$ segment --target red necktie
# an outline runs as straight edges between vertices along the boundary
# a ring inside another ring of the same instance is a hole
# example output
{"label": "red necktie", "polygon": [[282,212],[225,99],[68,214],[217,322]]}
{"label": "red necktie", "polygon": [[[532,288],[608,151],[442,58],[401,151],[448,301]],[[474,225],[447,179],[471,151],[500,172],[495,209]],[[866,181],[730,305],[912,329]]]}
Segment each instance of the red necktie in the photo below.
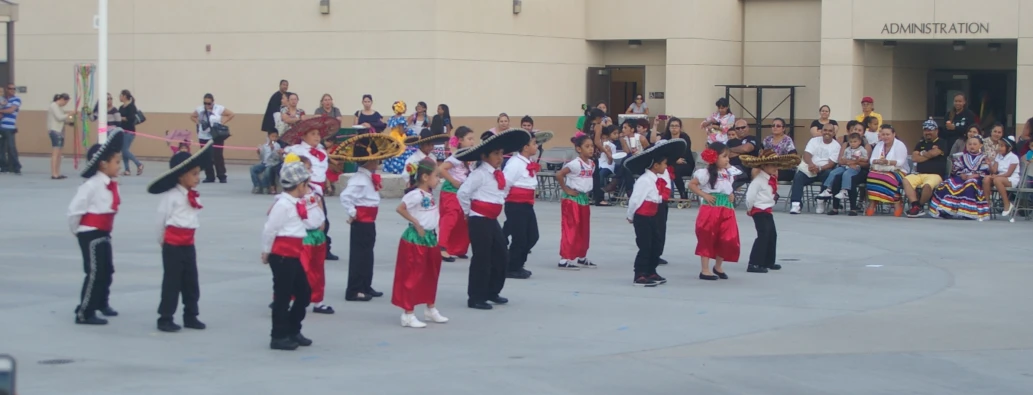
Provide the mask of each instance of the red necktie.
{"label": "red necktie", "polygon": [[535,162],[533,162],[528,164],[527,169],[530,176],[531,177],[535,177],[537,172],[541,170],[541,165]]}
{"label": "red necktie", "polygon": [[777,195],[777,190],[778,186],[777,182],[777,178],[769,176],[768,183],[768,184],[772,189],[772,193]]}
{"label": "red necktie", "polygon": [[189,203],[193,208],[197,209],[201,209],[204,207],[196,199],[201,195],[195,190],[189,190],[187,195]]}
{"label": "red necktie", "polygon": [[304,220],[308,218],[307,208],[304,202],[299,200],[296,204],[296,209],[299,216],[302,220]]}
{"label": "red necktie", "polygon": [[325,160],[326,158],[326,154],[314,147],[312,148],[311,148],[309,152],[312,156],[316,158],[321,162]]}
{"label": "red necktie", "polygon": [[656,186],[659,193],[663,201],[667,201],[669,199],[671,191],[668,187],[666,179],[660,179],[658,178],[656,182]]}
{"label": "red necktie", "polygon": [[374,185],[375,191],[378,191],[382,189],[382,178],[380,174],[372,174],[371,177],[372,181]]}
{"label": "red necktie", "polygon": [[498,185],[498,189],[500,190],[504,190],[506,185],[506,181],[503,172],[500,170],[495,170],[494,172],[494,176]]}
{"label": "red necktie", "polygon": [[120,203],[120,197],[118,189],[117,184],[113,179],[107,184],[107,188],[112,194],[112,202],[111,209],[117,213]]}

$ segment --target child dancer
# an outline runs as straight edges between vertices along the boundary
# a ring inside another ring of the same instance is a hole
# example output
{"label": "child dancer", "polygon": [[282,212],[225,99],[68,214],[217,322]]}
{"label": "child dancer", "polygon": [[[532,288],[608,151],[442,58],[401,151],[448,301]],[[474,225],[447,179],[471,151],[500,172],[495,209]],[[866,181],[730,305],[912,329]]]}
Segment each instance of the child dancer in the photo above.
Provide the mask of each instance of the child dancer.
{"label": "child dancer", "polygon": [[461,161],[478,161],[477,166],[458,190],[456,194],[464,213],[468,215],[469,232],[473,253],[469,270],[468,299],[468,307],[476,309],[489,310],[493,308],[488,301],[498,304],[505,304],[509,300],[499,295],[505,284],[508,252],[504,235],[496,217],[502,212],[506,194],[507,184],[503,171],[499,170],[504,154],[516,151],[527,145],[532,137],[528,132],[518,129],[511,129],[495,135],[488,131],[481,136],[482,142],[478,145],[459,152],[454,157]]}
{"label": "child dancer", "polygon": [[594,144],[588,135],[583,135],[572,139],[579,157],[567,163],[556,174],[556,178],[561,188],[564,193],[561,198],[561,236],[559,270],[578,270],[582,268],[596,268],[596,265],[587,259],[590,235],[590,200],[588,193],[593,189],[593,180],[594,164],[591,158],[594,154]]}
{"label": "child dancer", "polygon": [[538,224],[534,209],[535,196],[538,184],[537,175],[541,168],[539,163],[529,160],[540,149],[537,139],[532,138],[506,164],[503,171],[509,191],[506,196],[504,208],[506,215],[506,219],[503,229],[503,233],[507,238],[512,237],[509,247],[509,259],[506,277],[516,279],[528,279],[532,273],[524,268],[529,251],[535,246],[539,238]]}
{"label": "child dancer", "polygon": [[293,145],[284,150],[284,154],[294,153],[300,157],[308,158],[311,164],[311,184],[319,185],[318,195],[324,218],[324,232],[326,240],[326,260],[336,261],[340,258],[331,253],[331,247],[332,241],[328,234],[330,226],[325,203],[324,192],[328,190],[327,179],[327,173],[329,166],[329,156],[321,142],[330,134],[330,128],[323,129],[311,129],[299,134],[294,133],[292,129],[284,133],[280,140]]}
{"label": "child dancer", "polygon": [[158,242],[161,247],[164,273],[162,282],[161,299],[158,309],[157,329],[164,332],[178,332],[181,328],[173,319],[181,294],[183,303],[183,327],[201,330],[206,328],[205,324],[198,320],[198,302],[200,295],[196,251],[194,243],[195,232],[199,225],[198,215],[203,207],[198,199],[200,194],[193,189],[200,183],[200,172],[210,159],[210,149],[214,142],[210,141],[193,155],[186,153],[176,153],[169,162],[170,170],[153,181],[148,187],[148,193],[162,195],[158,206],[159,220]]}
{"label": "child dancer", "polygon": [[380,134],[365,134],[354,137],[345,143],[353,145],[352,156],[345,160],[358,162],[359,167],[356,173],[350,178],[346,187],[340,194],[340,202],[347,211],[349,218],[347,222],[351,225],[349,260],[349,273],[345,299],[349,301],[369,301],[374,297],[380,297],[384,294],[372,288],[374,257],[374,247],[376,240],[376,228],[375,223],[380,202],[381,176],[374,173],[380,164],[380,159],[396,157],[404,151],[406,147],[389,136]]}
{"label": "child dancer", "polygon": [[628,205],[627,218],[628,222],[634,225],[637,245],[639,249],[635,259],[633,286],[653,287],[666,283],[666,279],[659,275],[656,271],[664,247],[666,235],[666,214],[660,215],[660,210],[665,207],[671,195],[671,182],[666,175],[668,167],[667,163],[669,158],[677,158],[687,148],[687,143],[683,139],[662,140],[652,147],[626,159],[624,165],[631,174],[641,175],[635,183]]}
{"label": "child dancer", "polygon": [[124,135],[118,128],[108,133],[106,141],[102,144],[94,144],[87,152],[87,161],[81,175],[86,180],[78,189],[69,206],[67,217],[71,232],[77,237],[83,259],[83,267],[86,275],[82,287],[80,305],[75,308],[76,324],[97,325],[106,325],[108,321],[95,315],[97,311],[108,317],[118,316],[117,311],[110,307],[109,300],[110,288],[114,271],[111,241],[111,233],[115,216],[121,202],[117,184],[114,179],[119,173]]}
{"label": "child dancer", "polygon": [[284,192],[277,197],[268,213],[262,236],[263,246],[261,259],[263,263],[269,265],[273,276],[274,299],[272,310],[272,327],[270,348],[278,350],[294,350],[301,346],[310,346],[312,341],[301,334],[302,322],[305,316],[312,292],[305,272],[300,261],[303,248],[303,241],[306,236],[305,221],[308,217],[307,205],[301,200],[309,193],[308,183],[310,174],[299,161],[282,165],[280,173],[280,183]]}
{"label": "child dancer", "polygon": [[[776,202],[775,194],[777,190],[777,175],[779,169],[794,169],[799,165],[800,159],[797,154],[777,155],[771,150],[763,150],[758,157],[747,155],[739,156],[745,166],[762,170],[753,179],[749,185],[746,194],[747,215],[752,217],[756,226],[757,237],[753,245],[749,259],[748,272],[755,273],[766,273],[770,270],[778,270],[782,267],[776,263],[777,234],[773,218],[772,209]],[[855,136],[858,144],[862,143],[860,134],[851,135],[852,145]]]}
{"label": "child dancer", "polygon": [[433,190],[439,181],[436,171],[436,161],[432,158],[425,158],[417,164],[416,170],[410,177],[410,183],[416,186],[404,195],[396,211],[411,224],[403,233],[398,249],[392,295],[392,304],[404,310],[401,320],[402,327],[423,328],[426,324],[418,320],[414,314],[414,309],[417,304],[427,304],[424,314],[425,320],[437,323],[448,323],[448,318],[442,316],[435,306],[436,294],[442,259],[437,252],[437,236],[436,231],[439,221],[439,212],[433,196]]}
{"label": "child dancer", "polygon": [[[303,247],[300,259],[302,266],[306,273],[307,279],[312,290],[310,301],[313,313],[324,314],[334,314],[334,309],[330,306],[323,303],[325,296],[325,275],[326,239],[324,229],[324,217],[321,204],[323,191],[319,184],[308,183],[309,192],[301,198],[308,212],[308,217],[303,221],[306,229],[306,236],[303,241]],[[291,163],[298,162],[302,163],[312,176],[312,169],[310,160],[306,157],[300,157],[292,153],[284,157],[284,163]]]}
{"label": "child dancer", "polygon": [[[467,220],[457,198],[456,193],[471,171],[469,164],[459,160],[453,155],[446,159],[439,167],[438,174],[445,181],[442,186],[440,197],[440,206],[439,241],[443,262],[454,262],[456,257],[467,259],[467,252],[470,244],[468,231]],[[476,137],[470,128],[461,125],[455,132],[458,149],[468,148],[476,144]]]}
{"label": "child dancer", "polygon": [[[417,146],[417,150],[405,160],[405,173],[411,178],[416,171],[420,162],[425,158],[430,157],[434,150],[436,145],[447,141],[450,137],[444,134],[435,135],[429,128],[423,128],[418,136],[409,137],[406,141],[407,146]],[[407,188],[415,188],[415,185],[407,185]]]}
{"label": "child dancer", "polygon": [[[705,280],[727,279],[728,277],[722,267],[724,262],[737,262],[740,248],[739,235],[733,204],[733,179],[739,173],[737,169],[729,166],[729,160],[726,146],[721,143],[712,143],[700,156],[708,164],[707,168],[696,170],[690,187],[695,194],[701,197],[702,202],[697,218],[695,232],[698,240],[695,252],[701,259],[701,270],[699,278]],[[712,272],[709,263],[711,259],[716,259]]]}

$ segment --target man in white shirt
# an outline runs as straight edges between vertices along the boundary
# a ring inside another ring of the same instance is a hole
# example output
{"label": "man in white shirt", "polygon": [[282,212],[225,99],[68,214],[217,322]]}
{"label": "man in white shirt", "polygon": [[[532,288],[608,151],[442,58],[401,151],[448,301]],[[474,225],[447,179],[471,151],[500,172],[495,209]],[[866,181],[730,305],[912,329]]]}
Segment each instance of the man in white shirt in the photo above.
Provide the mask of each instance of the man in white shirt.
{"label": "man in white shirt", "polygon": [[[824,125],[821,136],[813,138],[809,141],[802,156],[802,162],[796,173],[792,184],[790,197],[791,205],[790,214],[799,214],[801,210],[801,203],[804,187],[809,184],[816,182],[824,182],[830,172],[837,164],[841,146],[835,139],[835,125],[829,123]],[[817,205],[816,213],[822,213],[823,209],[821,205]]]}

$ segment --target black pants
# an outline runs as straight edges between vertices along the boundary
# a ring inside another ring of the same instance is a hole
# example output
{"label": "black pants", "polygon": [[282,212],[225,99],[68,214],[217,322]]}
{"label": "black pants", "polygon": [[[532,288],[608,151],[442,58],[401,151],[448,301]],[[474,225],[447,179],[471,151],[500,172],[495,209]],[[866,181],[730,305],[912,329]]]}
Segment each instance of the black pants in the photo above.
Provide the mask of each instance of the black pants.
{"label": "black pants", "polygon": [[376,228],[375,223],[368,223],[353,221],[351,227],[349,253],[349,272],[346,293],[346,297],[355,297],[358,293],[369,294],[372,290],[372,285],[374,262],[374,248],[376,240]]}
{"label": "black pants", "polygon": [[794,176],[791,188],[790,198],[792,202],[798,203],[802,202],[802,199],[804,188],[815,182],[824,182],[831,172],[831,168],[825,170],[821,170],[815,177],[811,177],[801,171],[797,171]]}
{"label": "black pants", "polygon": [[109,298],[114,270],[110,232],[95,230],[78,233],[77,236],[83,259],[83,265],[85,276],[81,292],[81,301],[77,311],[77,317],[81,320],[95,316],[97,310],[109,307]]}
{"label": "black pants", "polygon": [[195,317],[199,314],[198,303],[200,296],[196,251],[194,246],[174,246],[167,244],[162,244],[162,256],[164,272],[161,291],[161,300],[157,311],[161,320],[171,321],[176,312],[181,293],[182,298],[184,317]]}
{"label": "black pants", "polygon": [[[855,210],[857,206],[857,202],[859,195],[859,191],[858,184],[866,182],[868,170],[864,169],[852,178],[852,188],[848,191],[849,201],[848,200],[849,206],[845,208],[848,210]],[[832,184],[832,190],[835,191],[842,189],[842,177],[841,177],[834,180]],[[840,199],[832,199],[833,208],[837,210],[843,208]]]}
{"label": "black pants", "polygon": [[673,170],[674,172],[673,183],[682,199],[688,199],[688,192],[683,177],[691,177],[695,168],[695,164],[683,164],[679,165],[675,165]]}
{"label": "black pants", "polygon": [[749,259],[749,265],[753,265],[765,267],[772,267],[775,263],[776,257],[777,233],[772,213],[758,212],[752,216],[756,227],[757,237],[752,248]]}
{"label": "black pants", "polygon": [[529,251],[534,247],[539,239],[539,233],[537,220],[533,205],[525,203],[506,203],[503,207],[507,218],[503,228],[504,235],[510,237],[508,267],[508,271],[519,271],[524,268]]}
{"label": "black pants", "polygon": [[273,287],[274,293],[272,313],[272,327],[271,338],[280,339],[301,333],[302,323],[306,314],[306,308],[310,305],[311,291],[306,274],[298,258],[291,258],[270,254],[268,260],[273,276]]}
{"label": "black pants", "polygon": [[505,238],[497,220],[478,216],[470,216],[468,220],[468,231],[472,249],[468,280],[468,302],[479,303],[498,296],[503,288],[506,279],[505,275],[507,267],[507,251]]}
{"label": "black pants", "polygon": [[737,176],[733,178],[733,191],[738,190],[742,185],[747,184],[752,180],[752,168],[746,167],[742,165],[731,165],[742,172],[742,173]]}
{"label": "black pants", "polygon": [[597,205],[604,199],[604,193],[603,188],[606,181],[604,176],[601,171],[598,158],[595,158],[593,172],[593,187],[591,191],[592,200],[592,204]]}
{"label": "black pants", "polygon": [[[224,150],[222,146],[225,142],[225,139],[215,139],[211,150],[212,160],[207,162],[207,164],[204,168],[205,178],[207,180],[214,180],[216,177],[220,180],[226,180],[226,170],[224,156]],[[210,140],[202,139],[197,140],[202,146]]]}
{"label": "black pants", "polygon": [[[324,213],[324,232],[326,239],[326,253],[330,255],[331,249],[331,238],[329,235],[330,223],[324,196],[321,196],[321,206]],[[324,189],[324,194],[327,193]]]}
{"label": "black pants", "polygon": [[794,181],[795,173],[796,175],[797,170],[793,169],[780,169],[777,173],[777,181],[782,182],[790,182]]}
{"label": "black pants", "polygon": [[19,155],[16,143],[16,139],[17,129],[0,129],[0,170],[15,173],[20,172],[22,167],[19,160]]}
{"label": "black pants", "polygon": [[648,217],[636,214],[634,214],[633,222],[636,238],[636,243],[638,250],[634,263],[634,268],[635,276],[647,276],[652,274],[656,274],[656,269],[658,265],[664,242],[664,234],[660,232],[659,220],[658,216]]}
{"label": "black pants", "polygon": [[669,207],[666,202],[664,202],[658,206],[656,218],[656,224],[659,236],[654,242],[658,244],[657,250],[658,264],[659,262],[659,257],[661,257],[665,248],[667,225],[669,211]]}

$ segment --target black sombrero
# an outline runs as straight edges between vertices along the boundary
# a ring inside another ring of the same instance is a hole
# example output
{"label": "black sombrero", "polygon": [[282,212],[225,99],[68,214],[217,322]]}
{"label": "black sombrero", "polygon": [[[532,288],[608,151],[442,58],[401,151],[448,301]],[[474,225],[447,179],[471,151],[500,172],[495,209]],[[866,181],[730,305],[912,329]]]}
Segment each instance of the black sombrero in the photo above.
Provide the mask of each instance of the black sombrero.
{"label": "black sombrero", "polygon": [[426,128],[425,128],[421,131],[419,136],[411,136],[406,138],[405,143],[408,146],[418,146],[427,143],[431,143],[436,144],[446,142],[451,138],[448,134],[437,134]]}
{"label": "black sombrero", "polygon": [[95,175],[98,170],[101,158],[122,151],[124,138],[124,132],[119,128],[114,128],[107,132],[107,140],[103,143],[95,144],[89,148],[86,155],[87,161],[83,169],[80,174],[83,178],[90,178]]}
{"label": "black sombrero", "polygon": [[147,188],[147,192],[151,194],[160,194],[172,189],[179,183],[179,177],[191,169],[198,167],[204,168],[211,160],[211,148],[213,145],[213,141],[209,141],[203,147],[192,154],[185,152],[178,152],[169,161],[169,170],[152,181]]}
{"label": "black sombrero", "polygon": [[623,166],[635,175],[639,175],[643,173],[658,160],[665,159],[669,162],[673,159],[680,158],[687,147],[687,142],[682,139],[674,139],[672,140],[661,140],[651,147],[636,154],[624,160]]}
{"label": "black sombrero", "polygon": [[473,161],[480,160],[482,154],[486,154],[499,149],[503,149],[503,154],[507,154],[521,150],[525,146],[531,141],[531,134],[525,130],[519,129],[510,129],[495,135],[489,135],[490,132],[486,132],[482,137],[481,143],[475,146],[469,148],[461,152],[456,152],[455,157],[461,161]]}

